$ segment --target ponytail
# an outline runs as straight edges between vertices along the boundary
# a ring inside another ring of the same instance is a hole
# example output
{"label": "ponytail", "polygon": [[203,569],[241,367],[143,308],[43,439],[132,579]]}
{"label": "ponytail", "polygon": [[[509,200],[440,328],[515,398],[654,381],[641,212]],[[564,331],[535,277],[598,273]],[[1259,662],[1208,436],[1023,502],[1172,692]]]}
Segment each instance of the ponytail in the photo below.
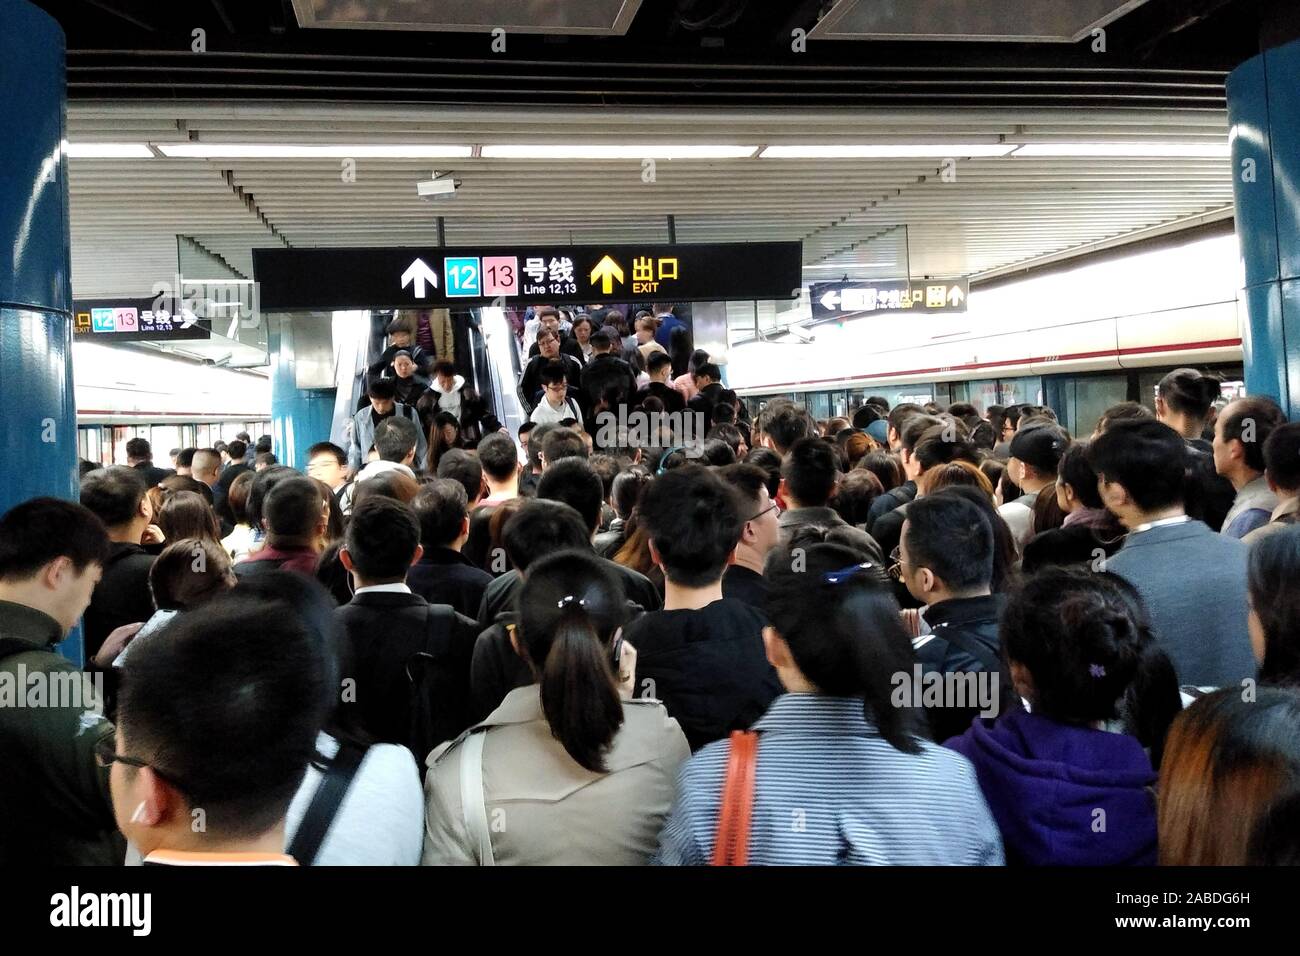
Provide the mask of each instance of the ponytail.
{"label": "ponytail", "polygon": [[583,609],[575,602],[564,609],[554,629],[550,645],[541,668],[541,700],[543,711],[554,735],[578,764],[592,772],[606,772],[604,755],[624,721],[622,704],[606,650]]}
{"label": "ponytail", "polygon": [[1127,728],[1149,752],[1153,768],[1159,770],[1163,757],[1165,742],[1171,725],[1183,708],[1176,672],[1170,658],[1150,636],[1142,649],[1135,675],[1124,696],[1122,707]]}

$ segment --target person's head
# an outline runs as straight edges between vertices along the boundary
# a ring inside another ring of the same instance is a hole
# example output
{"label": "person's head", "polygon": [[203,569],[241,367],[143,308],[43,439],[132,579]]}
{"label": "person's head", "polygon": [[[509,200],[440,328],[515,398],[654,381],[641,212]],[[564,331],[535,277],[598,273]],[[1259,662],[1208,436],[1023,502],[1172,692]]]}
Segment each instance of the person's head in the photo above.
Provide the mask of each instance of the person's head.
{"label": "person's head", "polygon": [[178,475],[191,477],[193,460],[198,449],[192,447],[188,447],[181,450],[177,457],[176,464],[176,471]]}
{"label": "person's head", "polygon": [[[145,856],[156,850],[231,849],[268,842],[282,842],[285,816],[304,776],[335,694],[323,645],[308,623],[285,602],[252,597],[240,589],[211,598],[202,614],[184,614],[167,627],[166,639],[145,640],[135,645],[124,668],[116,722],[115,751],[111,758],[110,784],[115,817],[122,833]],[[199,810],[205,826],[193,826]]]}
{"label": "person's head", "polygon": [[254,482],[250,488],[246,506],[248,522],[252,527],[266,530],[264,507],[266,497],[275,485],[294,476],[306,477],[284,466],[274,466],[254,474]]}
{"label": "person's head", "polygon": [[871,472],[880,482],[883,491],[889,491],[901,485],[905,479],[903,473],[901,463],[898,457],[884,450],[867,453],[857,464],[857,468]]}
{"label": "person's head", "polygon": [[534,422],[529,421],[523,423],[518,430],[518,439],[520,448],[527,454],[530,443],[531,435],[537,426]]}
{"label": "person's head", "polygon": [[804,407],[791,402],[772,402],[764,409],[760,423],[755,423],[775,451],[783,457],[800,439],[816,436],[815,422]]}
{"label": "person's head", "polygon": [[231,441],[227,447],[227,455],[231,462],[237,463],[243,461],[247,455],[248,445],[246,441],[238,439]]}
{"label": "person's head", "polygon": [[89,604],[109,552],[109,538],[101,519],[87,507],[58,499],[44,497],[29,500],[13,507],[0,518],[0,599],[34,608],[52,618],[60,625],[60,637],[75,626]]}
{"label": "person's head", "polygon": [[593,350],[596,354],[602,354],[610,352],[613,348],[614,343],[614,339],[609,332],[602,328],[594,333],[590,339],[590,343]]}
{"label": "person's head", "polygon": [[464,488],[470,507],[475,506],[483,498],[485,491],[482,466],[477,455],[473,452],[455,447],[444,454],[438,464],[437,477],[457,481]]}
{"label": "person's head", "polygon": [[865,469],[858,468],[851,470],[840,479],[831,505],[843,520],[851,525],[860,526],[866,523],[871,505],[884,491],[880,481],[872,472]]}
{"label": "person's head", "polygon": [[423,553],[421,542],[421,528],[411,507],[403,503],[382,496],[373,496],[354,508],[339,555],[342,564],[354,577],[359,587],[403,582],[410,566],[419,560]]}
{"label": "person's head", "polygon": [[561,324],[561,318],[558,308],[547,306],[538,310],[537,315],[539,322],[539,329],[543,329],[559,335]]}
{"label": "person's head", "polygon": [[1293,792],[1300,780],[1300,690],[1261,686],[1248,698],[1240,688],[1227,688],[1196,700],[1176,718],[1169,732],[1157,790],[1158,844],[1160,865],[1243,865],[1253,830],[1276,802]]}
{"label": "person's head", "polygon": [[129,467],[113,466],[88,473],[82,481],[80,488],[80,502],[100,519],[114,538],[130,539],[137,544],[145,528],[153,519],[152,505],[147,497],[148,485],[139,471]]}
{"label": "person's head", "polygon": [[989,479],[977,466],[966,460],[955,460],[942,464],[937,464],[927,469],[918,481],[918,495],[923,496],[932,495],[947,487],[964,486],[976,488],[993,500],[994,488]]}
{"label": "person's head", "polygon": [[1080,509],[1100,509],[1104,507],[1098,491],[1097,474],[1089,462],[1086,443],[1078,442],[1067,447],[1060,460],[1055,488],[1056,503],[1061,512],[1068,514]]}
{"label": "person's head", "polygon": [[167,495],[156,518],[156,523],[167,541],[191,538],[211,541],[219,544],[221,539],[220,527],[212,508],[198,493],[181,491]]}
{"label": "person's head", "polygon": [[262,514],[268,536],[304,546],[310,546],[328,526],[329,510],[322,505],[320,492],[314,480],[291,470],[288,476],[271,487],[262,504]]}
{"label": "person's head", "polygon": [[196,450],[191,465],[191,474],[194,479],[210,487],[214,487],[219,481],[222,462],[221,455],[216,450],[210,448]]}
{"label": "person's head", "polygon": [[437,386],[444,392],[450,392],[455,388],[456,370],[454,363],[444,359],[434,363],[432,367],[432,373]]}
{"label": "person's head", "polygon": [[1300,525],[1289,525],[1269,534],[1253,544],[1250,549],[1248,580],[1249,608],[1248,627],[1255,656],[1260,663],[1260,681],[1272,683],[1300,684],[1300,588],[1295,587],[1300,573]]}
{"label": "person's head", "polygon": [[1150,421],[1155,417],[1150,410],[1138,402],[1127,401],[1107,408],[1099,418],[1092,437],[1095,438],[1105,432],[1116,423],[1129,420]]}
{"label": "person's head", "polygon": [[262,471],[278,464],[278,460],[275,455],[269,452],[259,453],[255,456],[254,467],[255,471]]}
{"label": "person's head", "polygon": [[1027,491],[1035,491],[1045,484],[1054,480],[1057,474],[1061,457],[1071,441],[1063,430],[1054,425],[1044,423],[1024,426],[1018,429],[1010,444],[1010,456],[1007,467],[1013,481]]}
{"label": "person's head", "polygon": [[1132,586],[1116,575],[1079,568],[1048,567],[1027,578],[1010,596],[1000,620],[999,637],[1017,693],[1031,704],[1032,712],[1059,723],[1088,727],[1100,722],[1118,720],[1151,751],[1153,766],[1159,766],[1168,726],[1182,706],[1176,676],[1171,663],[1154,639],[1140,598]]}
{"label": "person's head", "polygon": [[991,590],[994,548],[993,531],[987,518],[976,506],[961,498],[944,495],[929,495],[915,499],[908,507],[900,538],[897,563],[899,578],[915,598],[926,605],[952,599],[988,594]]}
{"label": "person's head", "polygon": [[1281,498],[1293,498],[1300,494],[1300,422],[1283,423],[1273,429],[1264,443],[1263,450],[1266,477],[1270,488]]}
{"label": "person's head", "polygon": [[624,718],[613,646],[628,616],[621,583],[609,567],[589,552],[569,551],[543,556],[532,564],[515,600],[518,623],[513,640],[539,682],[542,709],[553,734],[573,760],[590,772],[605,772],[605,756]]}
{"label": "person's head", "polygon": [[382,416],[391,414],[395,408],[397,392],[396,384],[392,379],[373,377],[369,383],[367,392],[373,411]]}
{"label": "person's head", "polygon": [[408,351],[402,350],[397,352],[394,356],[391,364],[396,375],[399,379],[406,380],[412,378],[417,370],[416,364]]}
{"label": "person's head", "polygon": [[572,333],[574,337],[580,345],[585,346],[589,343],[590,338],[594,331],[594,324],[589,315],[583,314],[574,319],[571,326]]}
{"label": "person's head", "polygon": [[839,479],[839,469],[831,443],[821,438],[800,438],[790,447],[784,458],[781,468],[783,496],[794,507],[824,507],[833,496]]}
{"label": "person's head", "polygon": [[253,484],[256,479],[256,472],[246,471],[239,474],[231,484],[227,496],[228,505],[237,525],[249,525],[248,506],[249,499]]}
{"label": "person's head", "polygon": [[590,450],[582,433],[573,428],[556,427],[549,430],[541,437],[539,460],[543,469],[548,469],[565,458],[589,458]]}
{"label": "person's head", "polygon": [[399,316],[389,323],[386,329],[391,345],[398,349],[407,349],[411,347],[413,336],[408,317]]}
{"label": "person's head", "polygon": [[568,385],[567,372],[563,364],[557,360],[548,363],[542,367],[540,377],[543,387],[544,398],[554,407],[558,408],[563,405],[567,396]]}
{"label": "person's head", "polygon": [[591,534],[595,533],[599,525],[604,494],[603,484],[599,476],[583,458],[570,457],[548,465],[537,485],[537,498],[560,501],[570,505],[581,515]]}
{"label": "person's head", "polygon": [[133,466],[138,463],[152,461],[151,443],[146,439],[137,437],[127,441],[125,449],[128,465]]}
{"label": "person's head", "polygon": [[446,448],[460,447],[463,443],[461,432],[461,424],[458,418],[452,413],[444,411],[438,413],[435,417],[430,438],[430,445],[437,443]]}
{"label": "person's head", "polygon": [[495,484],[506,484],[514,481],[518,473],[518,460],[516,447],[509,435],[499,432],[495,432],[484,437],[479,443],[476,449],[478,459],[487,480]]}
{"label": "person's head", "polygon": [[340,447],[330,442],[322,442],[309,447],[307,454],[308,461],[306,471],[309,476],[325,483],[335,490],[339,489],[346,483],[348,466],[347,453]]}
{"label": "person's head", "polygon": [[149,572],[149,584],[155,606],[160,610],[191,611],[220,594],[233,588],[236,582],[230,558],[219,542],[210,538],[180,537],[172,539],[155,560]]}
{"label": "person's head", "polygon": [[426,552],[438,547],[459,550],[468,536],[469,528],[468,501],[464,487],[457,481],[439,478],[424,484],[410,504],[420,528],[420,542]]}
{"label": "person's head", "polygon": [[652,381],[666,383],[671,375],[672,367],[672,359],[667,353],[655,351],[651,353],[646,362],[647,371]]}
{"label": "person's head", "polygon": [[[937,467],[956,462],[964,462],[976,467],[979,461],[978,451],[970,440],[969,432],[959,420],[948,420],[938,425],[932,425],[921,433],[910,447],[909,454],[915,463],[918,477]],[[910,425],[906,433],[913,435]]]}
{"label": "person's head", "polygon": [[719,366],[710,362],[696,368],[693,377],[695,385],[699,389],[703,389],[713,384],[721,382],[722,374]]}
{"label": "person's head", "polygon": [[639,522],[647,529],[653,562],[662,568],[667,582],[686,588],[705,588],[719,581],[741,538],[746,518],[735,493],[710,470],[699,465],[687,464],[671,470],[656,478],[643,493],[639,510]]}
{"label": "person's head", "polygon": [[[540,355],[547,360],[556,360],[560,353],[560,340],[557,332],[544,328],[538,335],[536,341]],[[593,347],[595,337],[593,335]]]}
{"label": "person's head", "polygon": [[719,438],[706,439],[703,446],[700,460],[702,464],[713,467],[720,467],[733,464],[737,461],[735,453],[727,442]]}
{"label": "person's head", "polygon": [[404,503],[410,503],[418,493],[420,485],[409,473],[400,469],[393,469],[365,479],[357,484],[353,496],[353,508],[372,497],[384,497]]}
{"label": "person's head", "polygon": [[635,326],[635,335],[638,343],[644,345],[654,340],[655,334],[658,328],[658,321],[649,315],[636,319]]}
{"label": "person's head", "polygon": [[413,463],[419,440],[419,428],[414,421],[400,416],[393,416],[380,422],[374,433],[374,444],[380,460],[409,465]]}
{"label": "person's head", "polygon": [[914,403],[901,403],[887,412],[887,442],[891,451],[898,451],[901,447],[904,428],[912,417],[925,414],[921,406]]}
{"label": "person's head", "polygon": [[210,486],[190,476],[172,475],[166,478],[155,487],[150,489],[148,493],[155,506],[155,517],[161,509],[162,503],[169,494],[181,492],[192,492],[200,496],[209,506],[213,505],[215,498],[213,490]]}
{"label": "person's head", "polygon": [[743,463],[753,465],[761,469],[765,476],[765,484],[771,499],[776,499],[780,492],[782,457],[772,449],[764,447],[751,447],[744,458]]}
{"label": "person's head", "polygon": [[[913,452],[923,436],[935,429],[942,429],[946,423],[940,418],[920,412],[916,412],[902,417],[902,428],[898,437],[897,446],[904,473],[908,480],[915,481],[920,475],[923,469]],[[895,444],[891,436],[891,447]]]}
{"label": "person's head", "polygon": [[1191,368],[1180,368],[1166,374],[1158,384],[1155,415],[1157,419],[1173,427],[1186,437],[1198,437],[1213,404],[1221,395],[1222,380],[1217,376],[1206,374]]}
{"label": "person's head", "polygon": [[863,563],[861,554],[842,545],[827,543],[802,548],[797,556],[791,548],[779,547],[769,554],[764,574],[769,589],[765,608],[769,623],[763,633],[768,657],[786,689],[863,699],[865,715],[893,747],[907,753],[919,752],[924,718],[913,706],[895,707],[892,702],[893,674],[911,674],[915,658],[894,597],[875,569]]}
{"label": "person's head", "polygon": [[507,517],[501,530],[501,543],[512,566],[525,578],[532,561],[554,552],[566,550],[590,550],[591,533],[590,526],[573,507],[560,500],[525,499],[515,512]]}
{"label": "person's head", "polygon": [[1286,422],[1285,415],[1275,401],[1265,396],[1256,396],[1234,400],[1221,412],[1216,421],[1213,446],[1216,471],[1230,480],[1238,487],[1259,476],[1265,469],[1263,448],[1272,430]]}
{"label": "person's head", "polygon": [[743,554],[761,566],[766,556],[778,543],[780,535],[779,514],[768,490],[766,472],[752,464],[738,463],[719,468],[716,475],[733,490],[742,508],[743,525],[737,547],[738,556]]}
{"label": "person's head", "polygon": [[1181,509],[1184,499],[1186,445],[1181,436],[1168,426],[1149,418],[1117,421],[1089,443],[1086,457],[1098,476],[1098,491],[1104,505],[1129,528],[1141,523],[1146,515]]}
{"label": "person's head", "polygon": [[611,486],[610,501],[618,516],[626,520],[631,517],[638,506],[641,494],[651,480],[651,476],[647,469],[638,465],[619,472],[614,478]]}

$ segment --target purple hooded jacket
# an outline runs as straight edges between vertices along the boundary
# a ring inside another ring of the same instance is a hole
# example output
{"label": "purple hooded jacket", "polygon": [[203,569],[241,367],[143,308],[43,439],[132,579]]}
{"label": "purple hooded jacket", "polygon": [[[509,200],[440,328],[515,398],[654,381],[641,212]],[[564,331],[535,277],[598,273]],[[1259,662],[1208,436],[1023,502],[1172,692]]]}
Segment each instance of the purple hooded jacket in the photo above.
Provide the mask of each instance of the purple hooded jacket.
{"label": "purple hooded jacket", "polygon": [[993,722],[978,718],[967,732],[943,744],[967,757],[974,765],[981,789],[1003,836],[1007,864],[1079,866],[1108,865],[1156,865],[1157,833],[1153,788],[1157,777],[1141,744],[1132,736],[1059,723],[1018,709]]}

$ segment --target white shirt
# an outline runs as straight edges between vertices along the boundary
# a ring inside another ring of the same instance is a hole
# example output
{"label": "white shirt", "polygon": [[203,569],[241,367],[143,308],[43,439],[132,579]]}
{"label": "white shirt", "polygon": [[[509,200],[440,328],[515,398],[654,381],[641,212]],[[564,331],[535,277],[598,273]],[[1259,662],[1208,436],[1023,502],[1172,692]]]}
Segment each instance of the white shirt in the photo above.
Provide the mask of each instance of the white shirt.
{"label": "white shirt", "polygon": [[354,596],[366,593],[403,593],[408,594],[412,593],[410,589],[405,583],[398,582],[393,584],[375,585],[358,588],[354,591]]}
{"label": "white shirt", "polygon": [[534,409],[530,416],[530,421],[538,425],[550,423],[558,423],[564,419],[571,418],[581,421],[582,417],[573,399],[567,397],[559,409],[555,409],[544,396]]}

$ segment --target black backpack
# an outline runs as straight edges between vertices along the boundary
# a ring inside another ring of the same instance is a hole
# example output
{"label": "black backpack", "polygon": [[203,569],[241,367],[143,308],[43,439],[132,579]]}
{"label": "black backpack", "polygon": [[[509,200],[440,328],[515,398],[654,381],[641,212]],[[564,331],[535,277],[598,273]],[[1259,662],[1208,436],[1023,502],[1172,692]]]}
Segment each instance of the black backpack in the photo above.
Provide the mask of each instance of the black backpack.
{"label": "black backpack", "polygon": [[443,694],[445,688],[440,680],[446,661],[444,649],[449,645],[450,632],[455,613],[449,605],[429,604],[426,613],[428,632],[425,650],[415,652],[407,661],[406,668],[408,683],[409,720],[407,745],[421,765],[429,753],[441,742],[452,739],[464,729],[458,721],[450,720]]}

